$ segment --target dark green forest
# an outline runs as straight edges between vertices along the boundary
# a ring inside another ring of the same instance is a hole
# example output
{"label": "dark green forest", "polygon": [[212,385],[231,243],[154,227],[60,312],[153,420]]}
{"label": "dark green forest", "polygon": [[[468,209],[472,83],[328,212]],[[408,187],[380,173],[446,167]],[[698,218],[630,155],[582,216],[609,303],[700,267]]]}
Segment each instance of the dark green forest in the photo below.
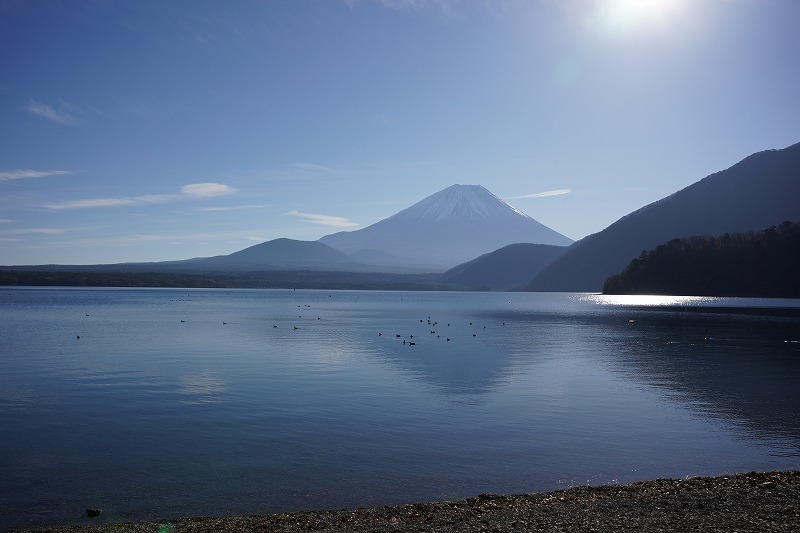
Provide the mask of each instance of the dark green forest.
{"label": "dark green forest", "polygon": [[755,233],[726,233],[715,237],[699,236],[671,240],[649,251],[644,251],[619,274],[608,277],[603,288],[603,294],[645,294],[800,298],[800,223],[787,222]]}

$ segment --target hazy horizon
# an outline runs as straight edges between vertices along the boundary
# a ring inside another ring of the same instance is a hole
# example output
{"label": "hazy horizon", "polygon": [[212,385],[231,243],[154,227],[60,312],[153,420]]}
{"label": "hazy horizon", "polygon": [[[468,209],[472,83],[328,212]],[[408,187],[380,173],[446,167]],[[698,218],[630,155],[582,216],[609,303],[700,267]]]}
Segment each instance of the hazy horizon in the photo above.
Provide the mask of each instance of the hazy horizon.
{"label": "hazy horizon", "polygon": [[72,2],[40,1],[0,2],[0,265],[87,264],[176,260],[227,254],[279,237],[311,241],[335,232],[365,228],[455,183],[480,185],[553,230],[576,240],[601,230],[619,218],[762,150],[784,148],[798,142],[800,71],[792,55],[800,46],[800,3],[789,0],[596,0],[568,4],[551,0],[332,0],[265,2]]}

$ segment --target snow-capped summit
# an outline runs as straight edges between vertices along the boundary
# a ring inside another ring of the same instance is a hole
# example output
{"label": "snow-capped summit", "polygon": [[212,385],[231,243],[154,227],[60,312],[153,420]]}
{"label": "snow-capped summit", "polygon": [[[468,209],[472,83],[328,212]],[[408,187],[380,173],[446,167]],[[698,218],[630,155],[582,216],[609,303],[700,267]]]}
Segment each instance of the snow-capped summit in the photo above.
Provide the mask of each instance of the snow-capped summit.
{"label": "snow-capped summit", "polygon": [[511,219],[521,216],[530,219],[527,215],[497,197],[481,185],[460,185],[456,184],[446,188],[432,195],[391,217],[431,221],[440,221],[452,218],[464,217],[469,220],[478,219],[492,220]]}
{"label": "snow-capped summit", "polygon": [[359,260],[398,267],[434,270],[443,270],[510,244],[519,243],[533,243],[566,246],[572,243],[570,239],[545,226],[497,197],[480,185],[453,185],[428,197],[388,218],[360,230],[337,233],[323,237],[320,241]]}

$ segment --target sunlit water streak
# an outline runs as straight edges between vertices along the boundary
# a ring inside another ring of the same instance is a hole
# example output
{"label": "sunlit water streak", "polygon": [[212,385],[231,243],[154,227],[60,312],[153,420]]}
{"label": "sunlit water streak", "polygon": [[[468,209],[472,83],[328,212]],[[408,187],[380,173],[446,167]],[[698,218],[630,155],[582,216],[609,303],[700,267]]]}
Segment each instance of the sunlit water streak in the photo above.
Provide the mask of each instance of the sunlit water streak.
{"label": "sunlit water streak", "polygon": [[485,492],[528,492],[581,484],[800,467],[800,399],[797,386],[800,368],[800,301],[665,297],[608,297],[586,294],[453,293],[102,289],[7,289],[0,289],[0,310],[4,326],[0,340],[0,524],[4,527],[81,522],[85,507],[103,507],[102,521],[376,505],[463,497]]}

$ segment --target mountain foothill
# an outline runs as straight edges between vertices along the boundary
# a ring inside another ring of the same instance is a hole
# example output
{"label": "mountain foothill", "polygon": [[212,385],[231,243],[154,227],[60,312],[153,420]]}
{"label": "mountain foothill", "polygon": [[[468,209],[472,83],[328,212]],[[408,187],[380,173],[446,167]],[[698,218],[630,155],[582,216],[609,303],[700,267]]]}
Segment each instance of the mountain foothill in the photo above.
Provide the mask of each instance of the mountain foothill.
{"label": "mountain foothill", "polygon": [[[646,253],[677,239],[705,239],[706,247],[728,241],[717,236],[753,233],[800,220],[800,143],[781,149],[758,152],[675,193],[624,216],[605,229],[575,242],[517,209],[479,185],[452,185],[389,217],[364,228],[327,235],[315,242],[280,238],[222,256],[165,262],[82,266],[56,265],[0,267],[0,284],[109,284],[118,285],[287,287],[446,290],[503,290],[601,292],[607,279],[615,275],[616,291],[621,291],[619,274],[634,261],[646,256],[651,264],[664,254]],[[692,287],[703,287],[703,279],[694,279]],[[727,265],[726,272],[738,267]]]}

